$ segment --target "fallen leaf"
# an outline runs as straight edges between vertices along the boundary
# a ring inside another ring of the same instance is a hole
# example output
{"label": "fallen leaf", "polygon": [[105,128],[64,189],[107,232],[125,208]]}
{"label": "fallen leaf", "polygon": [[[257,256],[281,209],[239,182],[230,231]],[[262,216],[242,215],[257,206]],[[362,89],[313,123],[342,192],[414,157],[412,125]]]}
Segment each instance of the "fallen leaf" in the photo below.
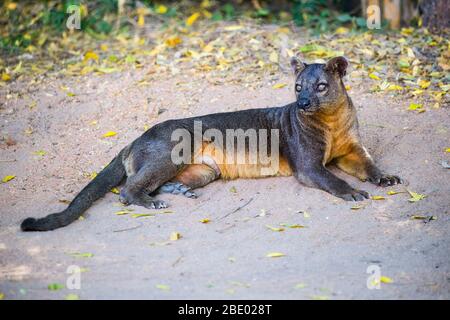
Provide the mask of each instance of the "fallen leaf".
{"label": "fallen leaf", "polygon": [[162,284],[158,284],[157,283],[156,288],[164,291],[170,291],[170,286]]}
{"label": "fallen leaf", "polygon": [[90,258],[94,256],[94,254],[90,253],[70,253],[68,254],[76,258]]}
{"label": "fallen leaf", "polygon": [[178,232],[172,232],[170,235],[170,240],[173,241],[179,240],[181,238],[181,234]]}
{"label": "fallen leaf", "polygon": [[407,192],[410,194],[411,198],[407,200],[410,202],[417,202],[426,198],[427,196],[423,194],[418,194],[420,193],[413,192],[407,189]]}
{"label": "fallen leaf", "polygon": [[93,60],[97,62],[98,62],[99,58],[99,56],[95,53],[93,51],[89,51],[85,53],[84,57],[83,62],[86,62],[85,63],[91,60]]}
{"label": "fallen leaf", "polygon": [[166,39],[165,43],[169,48],[173,48],[182,42],[181,38],[174,36],[176,37],[171,37],[167,39]]}
{"label": "fallen leaf", "polygon": [[289,224],[281,223],[280,225],[284,227],[296,229],[297,228],[305,228],[307,227],[299,224]]}
{"label": "fallen leaf", "polygon": [[111,137],[117,135],[117,132],[111,131],[110,131],[106,132],[106,133],[101,136],[103,137]]}
{"label": "fallen leaf", "polygon": [[8,175],[4,177],[3,176],[2,181],[4,183],[6,183],[12,180],[17,176],[14,175]]}
{"label": "fallen leaf", "polygon": [[433,220],[437,220],[437,217],[436,216],[432,216],[416,215],[412,215],[411,218],[413,220],[426,220],[430,221]]}
{"label": "fallen leaf", "polygon": [[80,299],[78,295],[76,294],[68,294],[67,296],[66,294],[65,300],[78,300]]}
{"label": "fallen leaf", "polygon": [[271,87],[274,89],[279,89],[284,87],[288,84],[284,83],[278,83],[274,85]]}
{"label": "fallen leaf", "polygon": [[403,192],[392,190],[390,190],[386,193],[389,195],[394,195],[402,193],[405,193]]}
{"label": "fallen leaf", "polygon": [[116,215],[126,215],[130,213],[131,213],[131,211],[127,209],[125,210],[123,210],[115,212]]}
{"label": "fallen leaf", "polygon": [[49,284],[47,288],[51,291],[55,291],[60,290],[65,288],[64,285],[57,283],[51,283],[53,284]]}
{"label": "fallen leaf", "polygon": [[385,276],[381,276],[380,278],[380,282],[382,283],[389,284],[387,283],[392,283],[393,281],[394,280],[389,277]]}
{"label": "fallen leaf", "polygon": [[35,151],[32,153],[39,156],[43,156],[47,153],[45,151],[41,150],[37,151]]}
{"label": "fallen leaf", "polygon": [[211,220],[207,218],[199,220],[200,222],[205,224],[210,222]]}
{"label": "fallen leaf", "polygon": [[408,110],[415,111],[420,112],[418,113],[425,112],[425,110],[423,106],[423,104],[411,103],[410,104],[408,108]]}
{"label": "fallen leaf", "polygon": [[273,253],[269,253],[265,256],[267,257],[274,258],[280,257],[284,257],[285,255],[285,254],[278,252],[271,252]]}
{"label": "fallen leaf", "polygon": [[285,230],[284,228],[280,228],[269,226],[271,225],[266,225],[267,228],[273,231],[280,232]]}
{"label": "fallen leaf", "polygon": [[149,217],[155,216],[153,215],[155,214],[146,213],[144,214],[132,214],[131,217],[134,218]]}
{"label": "fallen leaf", "polygon": [[120,194],[120,191],[117,187],[113,187],[110,191],[115,194]]}
{"label": "fallen leaf", "polygon": [[372,196],[371,199],[374,200],[384,200],[387,199],[383,196]]}
{"label": "fallen leaf", "polygon": [[200,17],[200,13],[196,12],[194,13],[186,19],[186,25],[189,26],[193,25],[198,18]]}
{"label": "fallen leaf", "polygon": [[376,80],[381,80],[380,77],[373,73],[370,73],[369,76],[369,78]]}
{"label": "fallen leaf", "polygon": [[166,6],[162,5],[158,5],[155,10],[155,12],[159,14],[163,14],[167,13],[168,9]]}
{"label": "fallen leaf", "polygon": [[7,81],[9,81],[11,79],[10,75],[6,73],[2,73],[1,79],[6,82]]}

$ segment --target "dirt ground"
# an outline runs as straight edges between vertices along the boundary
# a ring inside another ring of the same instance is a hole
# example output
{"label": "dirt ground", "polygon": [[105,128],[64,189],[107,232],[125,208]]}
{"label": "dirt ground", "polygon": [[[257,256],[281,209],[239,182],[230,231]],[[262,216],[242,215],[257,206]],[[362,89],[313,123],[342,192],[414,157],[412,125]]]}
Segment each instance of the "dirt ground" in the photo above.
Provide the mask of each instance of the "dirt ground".
{"label": "dirt ground", "polygon": [[[442,167],[441,162],[449,159],[450,118],[446,106],[420,113],[407,110],[410,101],[387,94],[372,94],[364,81],[349,77],[350,94],[358,110],[363,140],[380,167],[405,179],[408,190],[426,195],[425,199],[411,203],[404,187],[382,188],[361,182],[342,173],[337,173],[353,185],[385,200],[364,200],[362,209],[352,210],[356,203],[345,202],[321,191],[302,186],[293,177],[229,181],[218,181],[198,190],[199,199],[189,199],[174,195],[159,196],[169,202],[171,211],[147,217],[114,214],[120,210],[118,195],[110,193],[87,211],[85,218],[65,228],[43,233],[24,233],[19,230],[21,220],[30,216],[39,217],[62,209],[90,179],[90,174],[97,172],[122,148],[142,133],[145,127],[168,119],[225,111],[281,105],[291,102],[294,96],[291,75],[281,73],[280,80],[290,84],[277,90],[263,80],[260,87],[255,88],[236,85],[213,85],[206,77],[181,74],[143,86],[135,85],[145,71],[137,70],[97,76],[93,75],[45,81],[33,87],[24,88],[25,83],[15,82],[9,89],[26,93],[7,97],[5,88],[1,89],[0,98],[5,102],[0,112],[1,133],[13,140],[9,146],[3,140],[0,151],[0,176],[15,175],[15,179],[0,185],[0,291],[6,299],[63,299],[71,294],[83,299],[415,299],[450,299],[450,232],[449,170]],[[65,284],[69,276],[67,270],[72,264],[81,267],[81,289],[48,290],[50,284]],[[368,266],[379,266],[384,281],[378,289],[368,289]],[[281,224],[299,224],[306,228],[288,228],[280,232],[269,229]],[[132,207],[132,214],[155,212],[141,207]],[[171,232],[179,232],[182,237],[176,241],[169,241]],[[270,252],[280,252],[286,255],[278,258],[266,257]],[[117,131],[117,136],[102,138],[106,131]],[[412,219],[414,215],[436,218],[424,220]],[[69,88],[74,95],[68,96],[61,86]],[[402,192],[394,195],[386,194],[390,189]],[[211,219],[209,223],[200,223],[205,218]],[[30,107],[31,99],[38,102]]]}

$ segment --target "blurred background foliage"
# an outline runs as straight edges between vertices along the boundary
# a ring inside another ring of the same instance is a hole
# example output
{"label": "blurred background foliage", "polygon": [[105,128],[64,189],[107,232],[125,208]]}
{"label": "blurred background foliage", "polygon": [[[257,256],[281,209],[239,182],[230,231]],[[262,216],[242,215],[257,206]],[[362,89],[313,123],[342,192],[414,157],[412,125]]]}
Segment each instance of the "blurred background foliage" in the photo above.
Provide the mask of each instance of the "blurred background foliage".
{"label": "blurred background foliage", "polygon": [[[375,2],[370,0],[279,0],[271,1],[249,0],[220,1],[208,0],[197,1],[107,0],[84,1],[80,0],[51,1],[37,0],[39,1],[4,1],[0,8],[0,48],[3,54],[12,54],[44,44],[49,36],[67,31],[65,22],[68,15],[67,10],[72,5],[78,5],[81,9],[81,30],[94,38],[101,38],[112,33],[127,31],[137,25],[141,26],[151,23],[152,19],[166,25],[177,23],[181,25],[193,20],[204,19],[215,21],[243,19],[252,19],[262,23],[292,24],[305,27],[313,34],[333,31],[342,26],[355,30],[366,30],[365,6]],[[422,24],[418,9],[418,1],[410,0],[398,0],[399,6],[399,16],[402,10],[401,23],[416,26]],[[388,23],[383,19],[382,28],[388,27]],[[410,11],[409,16],[404,15],[405,7]],[[383,0],[380,5],[383,9]]]}

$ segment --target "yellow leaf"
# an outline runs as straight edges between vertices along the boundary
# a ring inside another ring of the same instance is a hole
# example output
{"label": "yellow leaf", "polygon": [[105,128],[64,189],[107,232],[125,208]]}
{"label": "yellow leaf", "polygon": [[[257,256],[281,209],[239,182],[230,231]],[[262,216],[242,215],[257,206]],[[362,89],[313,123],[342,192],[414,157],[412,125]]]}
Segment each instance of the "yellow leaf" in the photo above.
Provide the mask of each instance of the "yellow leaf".
{"label": "yellow leaf", "polygon": [[12,180],[17,176],[14,175],[8,175],[4,177],[3,176],[2,182],[5,183],[6,183]]}
{"label": "yellow leaf", "polygon": [[115,212],[116,215],[126,215],[130,213],[130,210],[123,210]]}
{"label": "yellow leaf", "polygon": [[340,27],[336,29],[335,33],[338,34],[345,34],[349,32],[349,29],[345,27]]}
{"label": "yellow leaf", "polygon": [[389,284],[387,283],[392,283],[393,281],[394,280],[389,277],[385,276],[381,276],[380,278],[380,282],[382,283]]}
{"label": "yellow leaf", "polygon": [[426,89],[431,85],[431,81],[421,80],[419,81],[419,85],[422,89]]}
{"label": "yellow leaf", "polygon": [[285,254],[278,252],[271,252],[273,253],[269,253],[265,256],[267,257],[274,258],[281,257],[285,256]]}
{"label": "yellow leaf", "polygon": [[355,205],[350,208],[352,210],[357,210],[362,209],[366,206],[362,205]]}
{"label": "yellow leaf", "polygon": [[4,82],[5,80],[5,82],[10,80],[11,79],[10,75],[6,73],[2,73],[2,77],[1,77]]}
{"label": "yellow leaf", "polygon": [[423,108],[423,104],[410,103],[408,110],[417,111],[425,110]]}
{"label": "yellow leaf", "polygon": [[393,191],[395,190],[391,190],[386,193],[389,195],[395,195],[400,193],[404,193],[403,192]]}
{"label": "yellow leaf", "polygon": [[116,187],[115,187],[110,190],[110,191],[115,194],[120,194],[120,192],[118,188]]}
{"label": "yellow leaf", "polygon": [[167,7],[163,5],[160,5],[156,8],[155,12],[159,14],[163,14],[167,13],[168,9]]}
{"label": "yellow leaf", "polygon": [[0,293],[0,300],[3,300],[5,296],[5,294],[1,292]]}
{"label": "yellow leaf", "polygon": [[17,3],[13,2],[9,3],[7,7],[9,11],[10,10],[11,11],[16,9],[17,7]]}
{"label": "yellow leaf", "polygon": [[374,200],[384,200],[387,199],[383,196],[372,196],[371,199]]}
{"label": "yellow leaf", "polygon": [[351,90],[351,86],[349,85],[345,85],[345,89],[348,91]]}
{"label": "yellow leaf", "polygon": [[407,189],[407,192],[410,194],[411,198],[407,200],[410,202],[417,202],[426,198],[427,196],[423,194],[418,194],[420,193],[413,192]]}
{"label": "yellow leaf", "polygon": [[288,84],[284,83],[278,83],[274,85],[271,87],[274,89],[279,89],[284,87]]}
{"label": "yellow leaf", "polygon": [[210,222],[210,219],[207,218],[199,220],[200,222],[205,224]]}
{"label": "yellow leaf", "polygon": [[134,218],[149,217],[151,217],[155,215],[153,214],[132,214],[131,217]]}
{"label": "yellow leaf", "polygon": [[181,38],[174,36],[175,37],[171,37],[167,39],[166,39],[165,43],[168,47],[172,48],[176,46],[182,42]]}
{"label": "yellow leaf", "polygon": [[273,231],[280,232],[285,230],[284,228],[272,227],[273,226],[266,225],[267,228]]}
{"label": "yellow leaf", "polygon": [[45,151],[41,150],[33,152],[33,154],[40,156],[43,156],[47,153]]}
{"label": "yellow leaf", "polygon": [[156,288],[164,291],[168,291],[170,290],[170,286],[162,284],[158,284],[157,283]]}
{"label": "yellow leaf", "polygon": [[370,73],[369,76],[369,78],[376,80],[381,80],[376,74],[372,73]]}
{"label": "yellow leaf", "polygon": [[170,235],[170,240],[173,241],[179,240],[181,238],[181,234],[177,232],[172,232]]}
{"label": "yellow leaf", "polygon": [[98,62],[99,58],[99,56],[95,53],[93,51],[89,51],[85,53],[84,57],[83,62],[88,62],[89,60],[93,60],[97,62]]}
{"label": "yellow leaf", "polygon": [[145,24],[145,18],[144,14],[139,14],[138,17],[137,25],[140,27],[143,27]]}
{"label": "yellow leaf", "polygon": [[106,132],[104,135],[103,133],[103,137],[111,137],[117,135],[117,133],[113,131],[110,131]]}
{"label": "yellow leaf", "polygon": [[287,34],[291,31],[290,30],[288,27],[279,27],[277,30],[277,32]]}
{"label": "yellow leaf", "polygon": [[108,46],[106,44],[102,44],[100,47],[101,50],[103,51],[107,51],[108,50]]}
{"label": "yellow leaf", "polygon": [[198,18],[200,17],[200,13],[196,12],[195,13],[191,15],[191,16],[186,19],[186,25],[189,26],[193,25]]}
{"label": "yellow leaf", "polygon": [[[280,225],[284,227],[293,228],[293,229],[300,228],[305,228],[305,226],[298,224],[291,224],[281,223]],[[268,225],[267,227],[269,227]],[[281,229],[280,231],[282,231]]]}
{"label": "yellow leaf", "polygon": [[388,86],[387,90],[392,91],[396,91],[403,90],[403,87],[398,85],[396,85],[392,84]]}
{"label": "yellow leaf", "polygon": [[447,148],[445,151],[445,152],[450,153],[450,148]]}

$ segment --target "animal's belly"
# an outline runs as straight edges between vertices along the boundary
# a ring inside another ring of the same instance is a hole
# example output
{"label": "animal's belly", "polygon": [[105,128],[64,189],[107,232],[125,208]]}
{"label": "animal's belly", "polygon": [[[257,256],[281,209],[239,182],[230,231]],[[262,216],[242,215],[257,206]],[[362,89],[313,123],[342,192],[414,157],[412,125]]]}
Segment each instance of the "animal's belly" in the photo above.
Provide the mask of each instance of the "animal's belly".
{"label": "animal's belly", "polygon": [[292,175],[292,171],[286,159],[278,154],[271,154],[265,157],[262,157],[254,152],[250,152],[248,149],[242,152],[227,153],[226,151],[218,148],[212,143],[204,143],[200,151],[198,151],[194,157],[196,163],[204,163],[213,167],[220,172],[222,178],[225,179],[250,178],[254,178],[276,176],[288,176]]}

